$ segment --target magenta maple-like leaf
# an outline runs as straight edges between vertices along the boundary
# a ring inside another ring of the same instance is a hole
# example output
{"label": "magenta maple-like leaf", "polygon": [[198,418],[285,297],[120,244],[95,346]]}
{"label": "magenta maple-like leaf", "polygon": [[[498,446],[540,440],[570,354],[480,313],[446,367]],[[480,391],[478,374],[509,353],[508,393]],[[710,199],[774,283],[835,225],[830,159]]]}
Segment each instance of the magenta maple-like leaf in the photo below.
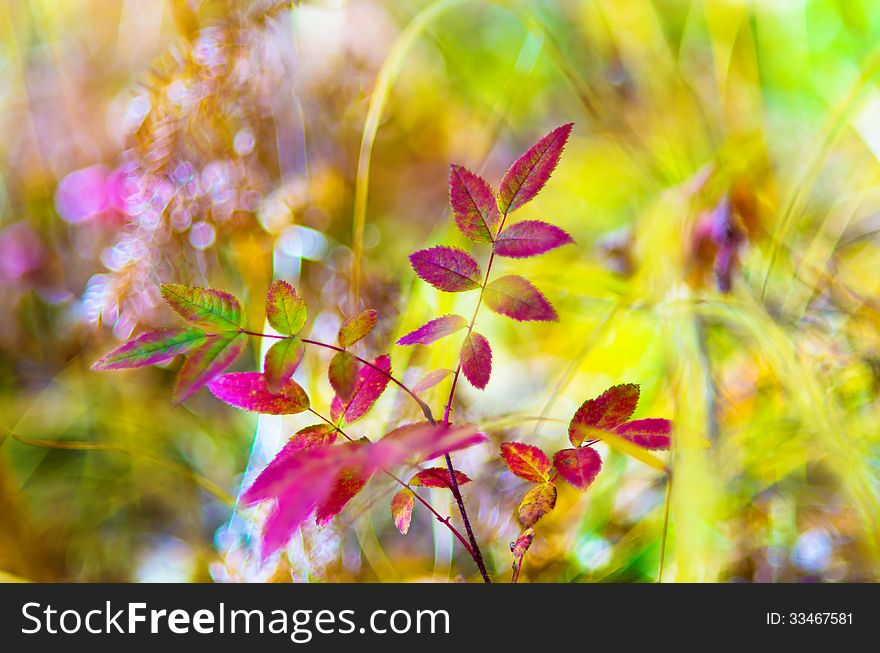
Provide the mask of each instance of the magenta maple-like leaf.
{"label": "magenta maple-like leaf", "polygon": [[418,251],[410,255],[409,259],[413,268],[419,277],[439,290],[450,292],[459,292],[477,289],[482,285],[482,273],[479,265],[475,259],[462,250],[445,246],[436,246],[428,249]]}
{"label": "magenta maple-like leaf", "polygon": [[468,381],[477,389],[484,389],[488,383],[491,375],[492,363],[492,352],[488,340],[478,332],[472,332],[465,337],[460,352],[460,359],[461,369]]}
{"label": "magenta maple-like leaf", "polygon": [[522,277],[515,275],[505,275],[491,282],[485,288],[484,299],[488,307],[495,312],[518,321],[558,321],[558,315],[553,307],[542,293],[530,282]]}
{"label": "magenta maple-like leaf", "polygon": [[[358,372],[350,400],[346,401],[337,395],[331,402],[331,416],[333,420],[342,420],[344,424],[351,424],[362,418],[369,411],[385,390],[390,380],[391,367],[390,356],[382,355],[374,360],[373,364],[378,370],[371,366],[363,365]],[[384,374],[379,370],[383,370]]]}
{"label": "magenta maple-like leaf", "polygon": [[208,388],[216,397],[233,406],[249,411],[263,414],[280,415],[301,413],[309,408],[309,399],[302,387],[294,381],[289,379],[282,383],[276,392],[272,392],[267,388],[265,376],[257,372],[243,372],[220,375],[208,382]]}
{"label": "magenta maple-like leaf", "polygon": [[669,419],[657,418],[647,418],[631,421],[618,425],[614,429],[615,434],[644,448],[654,450],[665,450],[671,447],[671,439],[672,423]]}
{"label": "magenta maple-like leaf", "polygon": [[533,220],[526,220],[506,227],[498,236],[493,247],[495,254],[500,256],[512,258],[526,258],[542,254],[569,243],[574,242],[571,236],[561,228],[541,221]]}
{"label": "magenta maple-like leaf", "polygon": [[498,194],[498,203],[500,211],[506,215],[520,207],[532,199],[546,183],[556,166],[573,126],[570,122],[555,129],[538,141],[513,163],[503,177]]}
{"label": "magenta maple-like leaf", "polygon": [[574,449],[564,449],[557,452],[554,457],[553,461],[559,476],[574,487],[580,490],[586,489],[595,479],[602,467],[602,460],[598,453],[590,447],[582,447]]}
{"label": "magenta maple-like leaf", "polygon": [[576,412],[569,426],[569,439],[574,446],[578,446],[586,440],[594,437],[593,429],[610,430],[627,421],[636,409],[639,397],[639,386],[635,384],[621,384],[608,389],[596,398],[585,401]]}
{"label": "magenta maple-like leaf", "polygon": [[488,183],[478,175],[461,166],[452,164],[449,170],[449,189],[450,203],[454,220],[462,234],[475,242],[490,243],[501,219],[494,193]]}
{"label": "magenta maple-like leaf", "polygon": [[427,345],[467,327],[468,323],[462,316],[456,315],[446,315],[441,317],[433,319],[417,329],[400,338],[397,342],[398,345]]}

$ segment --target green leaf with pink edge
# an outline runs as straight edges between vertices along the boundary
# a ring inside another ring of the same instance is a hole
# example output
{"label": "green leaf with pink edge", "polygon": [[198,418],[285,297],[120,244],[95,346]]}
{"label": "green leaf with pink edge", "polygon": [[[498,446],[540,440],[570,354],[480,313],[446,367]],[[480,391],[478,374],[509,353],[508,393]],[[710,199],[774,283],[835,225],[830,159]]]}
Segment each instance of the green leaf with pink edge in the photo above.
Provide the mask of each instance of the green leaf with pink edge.
{"label": "green leaf with pink edge", "polygon": [[348,347],[360,340],[372,331],[377,322],[378,316],[377,312],[373,309],[367,309],[359,314],[349,318],[343,322],[338,331],[338,341],[341,347]]}
{"label": "green leaf with pink edge", "polygon": [[290,378],[282,384],[277,392],[272,392],[267,388],[265,376],[257,372],[239,372],[217,376],[208,383],[208,388],[216,397],[233,406],[252,412],[274,415],[281,415],[301,413],[309,408],[309,399],[302,387]]}
{"label": "green leaf with pink edge", "polygon": [[570,123],[556,128],[538,141],[514,162],[506,172],[499,187],[498,204],[501,213],[506,215],[514,211],[535,197],[547,182],[558,162],[573,125]]}
{"label": "green leaf with pink edge", "polygon": [[162,284],[160,290],[163,298],[181,317],[190,322],[210,329],[224,331],[240,329],[242,325],[243,309],[239,301],[230,293],[209,288],[192,287],[180,284]]}
{"label": "green leaf with pink edge", "polygon": [[466,379],[477,389],[484,389],[490,380],[492,365],[492,352],[488,340],[478,332],[471,332],[464,339],[460,352],[460,359],[461,369]]}
{"label": "green leaf with pink edge", "polygon": [[668,419],[658,418],[647,418],[631,421],[615,426],[613,432],[622,438],[649,450],[668,450],[671,445],[672,422]]}
{"label": "green leaf with pink edge", "polygon": [[385,354],[373,360],[373,365],[379,369],[366,365],[362,365],[358,373],[351,399],[346,401],[337,395],[333,399],[331,405],[331,417],[335,422],[341,419],[344,424],[352,424],[365,416],[382,394],[390,381],[391,367],[390,358]]}
{"label": "green leaf with pink edge", "polygon": [[441,317],[433,319],[417,329],[400,338],[397,342],[398,345],[427,345],[467,327],[468,323],[462,316],[456,315],[446,315]]}
{"label": "green leaf with pink edge", "polygon": [[[451,489],[452,487],[449,471],[446,467],[435,467],[421,470],[412,476],[408,481],[409,485],[433,488],[444,488]],[[455,469],[455,479],[459,487],[472,481],[467,475]]]}
{"label": "green leaf with pink edge", "polygon": [[410,529],[413,509],[415,502],[414,493],[408,488],[403,488],[393,496],[391,503],[391,512],[392,518],[396,527],[402,535],[406,535]]}
{"label": "green leaf with pink edge", "polygon": [[267,294],[267,301],[266,316],[269,323],[275,330],[284,335],[296,335],[302,328],[306,321],[308,312],[304,301],[299,297],[291,284],[282,280],[275,280],[270,284]]}
{"label": "green leaf with pink edge", "polygon": [[354,392],[360,366],[360,364],[352,354],[346,351],[339,351],[331,359],[328,368],[328,379],[335,393],[341,399],[347,401],[351,399]]}
{"label": "green leaf with pink edge", "polygon": [[529,527],[533,526],[542,518],[555,507],[557,498],[557,488],[552,482],[546,482],[535,486],[526,493],[518,507],[517,514],[518,520],[523,527]]}
{"label": "green leaf with pink edge", "polygon": [[574,242],[571,236],[559,227],[538,220],[526,220],[506,227],[499,235],[494,244],[493,248],[496,255],[511,258],[525,258],[539,255],[570,243]]}
{"label": "green leaf with pink edge", "polygon": [[266,378],[266,386],[272,392],[278,391],[284,382],[291,378],[303,360],[305,349],[301,342],[293,338],[285,338],[274,343],[266,353],[264,360],[264,374]]}
{"label": "green leaf with pink edge", "polygon": [[201,346],[187,357],[178,374],[173,394],[173,403],[180,403],[184,401],[215,377],[228,368],[246,347],[248,340],[246,334],[235,331],[228,331],[209,336]]}
{"label": "green leaf with pink edge", "polygon": [[440,383],[446,378],[454,373],[452,369],[439,369],[427,373],[411,388],[414,393],[418,395],[434,387]]}
{"label": "green leaf with pink edge", "polygon": [[493,190],[487,182],[478,175],[461,166],[452,164],[449,170],[449,195],[453,218],[462,234],[475,242],[490,243],[501,220]]}
{"label": "green leaf with pink edge", "polygon": [[485,287],[484,300],[489,308],[497,313],[518,321],[558,321],[558,316],[555,310],[543,294],[530,282],[522,277],[515,275],[506,275],[491,282]]}
{"label": "green leaf with pink edge", "polygon": [[136,368],[164,363],[181,354],[188,354],[203,344],[208,337],[205,332],[194,328],[164,328],[143,333],[110,352],[93,364],[92,369],[100,371]]}
{"label": "green leaf with pink edge", "polygon": [[520,442],[506,442],[501,444],[501,455],[509,470],[514,474],[528,481],[539,483],[547,481],[552,464],[549,458],[540,448]]}
{"label": "green leaf with pink edge", "polygon": [[604,430],[611,430],[627,421],[635,410],[639,399],[639,386],[635,384],[621,384],[608,389],[596,398],[585,401],[575,413],[569,427],[569,438],[572,444],[576,447],[588,439],[593,439],[595,429]]}
{"label": "green leaf with pink edge", "polygon": [[412,267],[420,278],[441,291],[450,292],[460,292],[474,290],[480,287],[482,283],[482,274],[480,266],[474,258],[462,250],[445,246],[437,246],[415,252],[409,256]]}
{"label": "green leaf with pink edge", "polygon": [[602,460],[598,453],[590,447],[582,447],[575,449],[566,449],[558,451],[555,455],[553,461],[560,477],[578,490],[586,490],[595,479],[602,467]]}

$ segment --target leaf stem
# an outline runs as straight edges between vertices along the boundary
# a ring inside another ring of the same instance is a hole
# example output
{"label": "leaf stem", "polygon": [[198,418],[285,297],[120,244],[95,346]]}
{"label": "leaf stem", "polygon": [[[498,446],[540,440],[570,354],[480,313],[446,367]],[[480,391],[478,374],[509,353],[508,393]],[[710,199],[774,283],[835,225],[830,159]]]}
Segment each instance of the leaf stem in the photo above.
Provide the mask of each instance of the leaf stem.
{"label": "leaf stem", "polygon": [[[386,468],[380,467],[381,471],[404,488],[410,490],[416,499],[430,511],[436,518],[441,523],[445,524],[461,543],[472,558],[476,559],[474,552],[465,538],[452,524],[449,517],[444,517],[428,502],[415,491],[410,484],[404,481]],[[355,441],[336,424],[312,408],[306,409],[317,417],[333,427],[344,437],[349,441]]]}
{"label": "leaf stem", "polygon": [[670,510],[673,477],[671,471],[667,474],[666,493],[664,505],[664,517],[661,544],[659,565],[657,583],[662,583],[665,559]]}

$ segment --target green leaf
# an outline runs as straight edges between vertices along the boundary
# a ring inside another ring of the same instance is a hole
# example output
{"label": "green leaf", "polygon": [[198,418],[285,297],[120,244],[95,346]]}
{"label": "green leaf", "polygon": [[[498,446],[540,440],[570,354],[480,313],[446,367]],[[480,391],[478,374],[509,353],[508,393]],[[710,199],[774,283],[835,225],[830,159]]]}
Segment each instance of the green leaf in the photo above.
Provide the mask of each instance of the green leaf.
{"label": "green leaf", "polygon": [[340,351],[335,354],[329,363],[328,374],[329,381],[337,396],[346,401],[350,400],[354,392],[355,385],[360,367],[360,365],[356,359],[351,353],[344,351]]}
{"label": "green leaf", "polygon": [[288,335],[295,335],[302,329],[307,318],[307,309],[305,303],[297,294],[292,285],[285,281],[277,280],[270,285],[267,295],[267,319],[270,325],[281,334]]}
{"label": "green leaf", "polygon": [[174,402],[179,403],[184,401],[216,376],[222,373],[234,361],[247,345],[248,340],[246,334],[236,331],[228,331],[209,336],[204,344],[187,358],[178,375],[173,395]]}
{"label": "green leaf", "polygon": [[267,388],[273,392],[277,391],[284,382],[292,376],[302,361],[304,354],[304,347],[301,342],[293,338],[285,338],[274,343],[266,353],[264,360],[264,372]]}
{"label": "green leaf", "polygon": [[168,361],[181,354],[186,354],[194,350],[204,342],[207,336],[203,331],[193,328],[165,328],[144,333],[115,349],[93,364],[92,370],[111,370],[144,367],[161,363]]}
{"label": "green leaf", "polygon": [[338,340],[341,347],[348,347],[364,337],[373,329],[377,321],[377,312],[373,309],[368,309],[357,315],[349,318],[343,322],[338,331]]}
{"label": "green leaf", "polygon": [[182,317],[190,322],[210,329],[227,331],[240,329],[242,325],[243,310],[239,301],[229,293],[213,289],[193,287],[179,284],[162,284],[161,293],[166,302]]}

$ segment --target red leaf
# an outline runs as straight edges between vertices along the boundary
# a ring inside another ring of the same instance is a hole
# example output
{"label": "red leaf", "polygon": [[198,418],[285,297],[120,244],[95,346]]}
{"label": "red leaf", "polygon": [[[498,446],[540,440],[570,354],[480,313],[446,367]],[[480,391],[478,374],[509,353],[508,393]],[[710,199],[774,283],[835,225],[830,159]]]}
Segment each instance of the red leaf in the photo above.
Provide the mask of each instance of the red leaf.
{"label": "red leaf", "polygon": [[586,400],[576,412],[569,426],[569,438],[572,444],[577,447],[587,439],[592,439],[594,435],[589,429],[610,430],[623,423],[630,417],[635,410],[639,397],[639,386],[635,384],[621,384],[610,388],[594,399]]}
{"label": "red leaf", "polygon": [[671,440],[672,422],[666,419],[658,418],[648,418],[632,421],[616,426],[613,431],[621,437],[647,449],[656,450],[665,450],[670,448]]}
{"label": "red leaf", "polygon": [[478,175],[461,166],[451,164],[449,176],[449,189],[450,203],[454,220],[462,234],[474,241],[486,243],[491,242],[501,218],[493,192],[489,184]]}
{"label": "red leaf", "polygon": [[115,349],[93,364],[92,370],[116,370],[154,365],[171,360],[178,355],[189,353],[204,343],[207,337],[203,331],[193,328],[166,328],[144,333]]}
{"label": "red leaf", "polygon": [[460,357],[461,369],[468,381],[477,389],[484,389],[490,380],[492,361],[492,353],[488,340],[479,333],[472,332],[465,338],[460,351]]}
{"label": "red leaf", "polygon": [[501,444],[501,455],[511,472],[519,477],[532,482],[540,483],[548,480],[551,467],[551,462],[547,456],[540,448],[517,442],[506,442]]}
{"label": "red leaf", "polygon": [[241,326],[243,309],[240,303],[234,296],[226,292],[208,288],[191,287],[179,284],[162,284],[160,290],[163,298],[179,315],[188,321],[209,328],[224,330],[238,330]]}
{"label": "red leaf", "polygon": [[584,490],[592,483],[602,467],[602,461],[598,453],[590,447],[583,447],[575,449],[566,449],[558,451],[553,458],[559,476],[577,489]]}
{"label": "red leaf", "polygon": [[349,401],[353,395],[358,376],[360,365],[356,358],[350,353],[346,351],[339,351],[331,359],[328,369],[328,379],[337,396],[344,401]]}
{"label": "red leaf", "polygon": [[[341,418],[344,424],[351,424],[360,419],[369,411],[385,390],[389,382],[389,376],[367,365],[363,365],[358,373],[351,399],[347,401],[338,396],[334,397],[331,406],[331,417],[336,422]],[[374,359],[373,364],[390,375],[391,369],[390,359],[386,354]]]}
{"label": "red leaf", "polygon": [[443,246],[438,246],[415,252],[409,258],[413,268],[419,277],[439,290],[450,292],[460,292],[480,288],[482,281],[482,274],[479,264],[470,255],[463,251],[455,248]]}
{"label": "red leaf", "polygon": [[349,318],[343,322],[338,331],[338,340],[341,347],[348,347],[364,337],[373,329],[377,321],[378,313],[373,309],[367,309],[359,314]]}
{"label": "red leaf", "polygon": [[464,318],[458,315],[446,315],[441,317],[431,320],[419,328],[400,338],[397,342],[398,345],[427,345],[467,327],[468,323]]}
{"label": "red leaf", "polygon": [[292,338],[285,338],[274,343],[267,352],[264,359],[264,373],[267,388],[272,392],[277,392],[283,383],[293,375],[303,359],[304,355],[304,348],[301,342]]}
{"label": "red leaf", "polygon": [[560,228],[544,222],[535,220],[527,220],[512,225],[503,230],[499,235],[493,247],[496,255],[514,258],[524,258],[539,255],[574,241],[569,234]]}
{"label": "red leaf", "polygon": [[558,321],[558,316],[555,310],[540,291],[526,279],[516,275],[507,275],[490,282],[485,288],[484,299],[489,308],[495,312],[518,321]]}
{"label": "red leaf", "polygon": [[[347,504],[364,488],[372,473],[357,465],[342,468],[335,477],[328,496],[316,508],[316,525],[323,528],[330,520],[341,512]],[[348,443],[342,446],[366,446],[366,442],[360,441]]]}
{"label": "red leaf", "polygon": [[573,125],[569,123],[555,129],[538,141],[513,163],[504,175],[500,187],[498,199],[499,210],[505,215],[515,210],[532,199],[546,183],[558,162]]}
{"label": "red leaf", "polygon": [[290,437],[282,452],[293,453],[316,446],[327,446],[331,445],[336,441],[338,434],[338,430],[332,425],[323,423],[302,428],[297,433]]}
{"label": "red leaf", "polygon": [[307,309],[305,303],[297,294],[292,285],[285,281],[275,280],[269,287],[267,294],[267,306],[266,313],[269,324],[280,333],[287,335],[294,335],[300,331],[304,325],[307,318]]}
{"label": "red leaf", "polygon": [[511,544],[511,551],[514,557],[514,561],[512,566],[513,570],[511,583],[516,583],[520,574],[524,556],[531,545],[534,538],[535,532],[533,527],[529,527],[521,532],[516,541]]}
{"label": "red leaf", "polygon": [[270,392],[266,386],[266,379],[262,374],[255,372],[225,374],[217,377],[208,383],[209,390],[218,398],[231,405],[248,411],[273,415],[296,414],[309,409],[309,400],[304,390],[295,382],[289,379],[283,383],[277,393]]}
{"label": "red leaf", "polygon": [[439,369],[428,373],[417,382],[411,389],[417,395],[437,385],[450,375],[453,374],[453,370],[447,369]]}
{"label": "red leaf", "polygon": [[410,528],[413,510],[415,501],[413,492],[407,488],[403,488],[393,496],[391,504],[391,512],[394,523],[401,534],[406,535]]}
{"label": "red leaf", "polygon": [[203,345],[188,357],[178,374],[173,395],[173,402],[179,403],[185,400],[232,364],[247,344],[247,335],[236,331],[226,331],[208,337]]}
{"label": "red leaf", "polygon": [[[409,481],[409,485],[437,488],[452,488],[451,481],[448,469],[444,467],[436,467],[422,470],[411,477]],[[471,480],[467,475],[455,469],[455,478],[459,486],[470,482]]]}
{"label": "red leaf", "polygon": [[538,521],[555,507],[557,498],[557,488],[553,483],[547,482],[536,486],[529,490],[522,500],[518,508],[517,514],[519,522],[525,527],[530,527],[535,525]]}

